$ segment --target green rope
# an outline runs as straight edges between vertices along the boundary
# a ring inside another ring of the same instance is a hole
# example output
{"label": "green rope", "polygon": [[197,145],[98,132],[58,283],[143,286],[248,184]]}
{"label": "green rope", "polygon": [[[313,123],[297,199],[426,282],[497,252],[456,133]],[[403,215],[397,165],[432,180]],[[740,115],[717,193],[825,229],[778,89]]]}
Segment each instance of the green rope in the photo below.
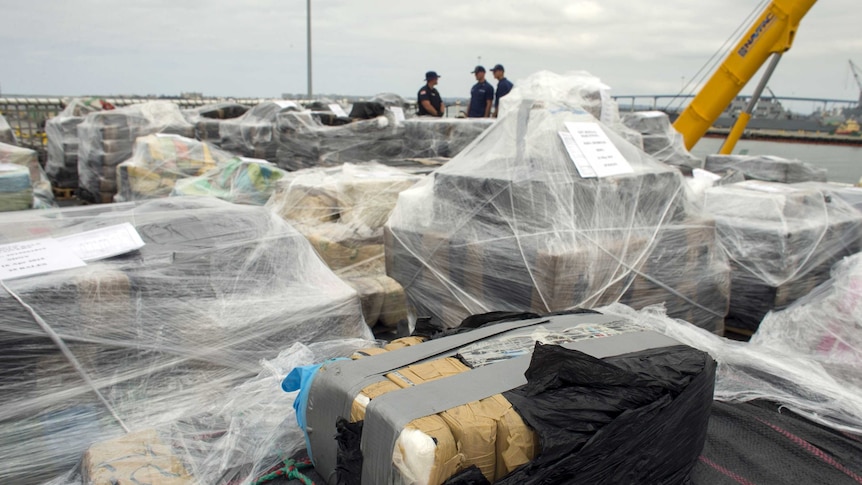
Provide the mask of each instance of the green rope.
{"label": "green rope", "polygon": [[305,485],[315,485],[313,481],[299,471],[313,466],[308,459],[298,461],[291,459],[283,460],[284,466],[267,474],[262,476],[255,481],[252,485],[260,485],[276,479],[280,477],[285,477],[289,480],[298,479]]}

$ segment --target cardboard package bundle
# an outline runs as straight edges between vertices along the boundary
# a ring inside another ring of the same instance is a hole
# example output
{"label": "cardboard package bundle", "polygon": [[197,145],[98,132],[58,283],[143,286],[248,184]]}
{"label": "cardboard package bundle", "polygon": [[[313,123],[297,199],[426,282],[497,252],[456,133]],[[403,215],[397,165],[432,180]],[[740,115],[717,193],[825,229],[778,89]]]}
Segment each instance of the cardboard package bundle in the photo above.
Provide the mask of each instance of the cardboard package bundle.
{"label": "cardboard package bundle", "polygon": [[225,120],[237,118],[249,111],[249,107],[241,104],[224,102],[205,105],[197,108],[184,110],[182,111],[187,121],[195,127],[195,137],[199,140],[215,143],[219,143],[221,139],[220,129],[221,123]]}
{"label": "cardboard package bundle", "polygon": [[86,485],[110,485],[127,482],[132,483],[136,482],[151,483],[162,485],[193,485],[197,483],[185,468],[182,462],[172,454],[170,447],[161,441],[155,430],[144,430],[93,445],[84,454],[82,466],[82,477]]}
{"label": "cardboard package bundle", "polygon": [[131,158],[118,165],[118,193],[115,199],[120,202],[149,199],[169,196],[178,180],[198,176],[238,158],[207,143],[175,135],[159,133],[138,138],[135,142]]}
{"label": "cardboard package bundle", "polygon": [[[3,281],[40,317],[40,321],[7,293],[0,295],[0,312],[4,315],[0,338],[4,351],[0,359],[0,401],[6,411],[0,419],[0,452],[7,466],[0,470],[0,483],[41,483],[78,462],[89,444],[118,436],[123,430],[158,426],[198,410],[201,405],[258,373],[258,361],[273,357],[294,343],[357,337],[370,338],[356,292],[325,267],[301,233],[263,207],[233,205],[213,198],[174,197],[143,202],[11,213],[0,216],[0,244],[21,243],[47,237],[88,261],[86,266]],[[144,245],[136,250],[100,260],[89,260],[95,250],[106,254],[135,242],[126,224],[134,228]]]}
{"label": "cardboard package bundle", "polygon": [[267,204],[274,212],[292,223],[308,240],[328,266],[358,291],[363,303],[363,313],[369,326],[381,331],[392,329],[407,318],[406,296],[400,284],[385,274],[383,254],[383,227],[394,207],[399,194],[422,178],[398,169],[374,163],[358,165],[348,163],[339,167],[308,169],[292,172],[278,182],[275,192]]}
{"label": "cardboard package bundle", "polygon": [[658,111],[637,112],[627,113],[622,116],[622,122],[628,127],[641,134],[644,151],[662,162],[677,166],[682,166],[690,168],[704,168],[704,161],[692,155],[685,147],[682,135],[674,129],[666,113]]}
{"label": "cardboard package bundle", "polygon": [[118,189],[117,165],[131,158],[135,140],[139,137],[157,133],[176,134],[190,138],[194,138],[194,129],[183,117],[179,109],[175,104],[165,101],[154,101],[108,111],[90,113],[78,127],[78,135],[80,139],[78,167],[79,185],[77,193],[78,197],[89,202],[102,203],[111,202]]}
{"label": "cardboard package bundle", "polygon": [[286,391],[301,389],[298,419],[306,429],[309,453],[319,474],[329,483],[424,483],[438,485],[450,479],[473,483],[562,483],[561,479],[591,484],[612,477],[623,483],[682,483],[694,465],[705,440],[716,365],[708,355],[619,317],[586,312],[501,322],[422,343],[412,342],[367,352],[359,359],[328,362],[316,369],[294,371],[282,383]]}
{"label": "cardboard package bundle", "polygon": [[747,180],[756,180],[785,183],[794,183],[810,181],[826,182],[826,169],[816,167],[806,162],[767,155],[727,155],[714,154],[706,156],[704,169],[716,173],[720,173],[730,170],[741,172]]}
{"label": "cardboard package bundle", "polygon": [[177,181],[173,188],[171,195],[208,196],[216,197],[229,202],[240,204],[263,205],[269,200],[279,180],[287,175],[287,172],[267,161],[242,157],[229,159],[226,163],[195,177],[185,178]]}
{"label": "cardboard package bundle", "polygon": [[47,159],[45,170],[52,184],[59,188],[78,188],[78,153],[80,141],[77,130],[79,125],[84,122],[86,116],[90,113],[101,111],[102,106],[96,99],[84,100],[75,98],[69,101],[61,113],[46,121],[45,128],[47,139]]}
{"label": "cardboard package bundle", "polygon": [[[5,165],[6,169],[0,169],[4,183],[3,197],[9,203],[18,208],[13,210],[32,208],[42,209],[56,206],[52,187],[44,170],[39,162],[36,151],[0,142],[0,165]],[[15,187],[24,186],[24,171],[16,169],[12,165],[20,166],[25,169],[30,187],[20,191]],[[26,200],[26,207],[23,206]]]}
{"label": "cardboard package bundle", "polygon": [[730,306],[726,326],[747,331],[755,330],[763,317],[769,311],[783,308],[808,292],[828,278],[830,266],[841,258],[858,252],[862,246],[862,214],[843,200],[818,190],[802,186],[756,181],[746,181],[741,183],[707,189],[704,201],[704,211],[715,219],[719,241],[732,261]]}
{"label": "cardboard package bundle", "polygon": [[17,141],[14,133],[11,127],[6,119],[0,114],[0,142],[15,145],[17,145]]}
{"label": "cardboard package bundle", "polygon": [[[402,193],[387,227],[386,248],[387,273],[403,285],[419,316],[429,317],[441,327],[453,327],[469,314],[500,310],[549,312],[625,300],[636,307],[665,302],[674,317],[696,319],[693,324],[720,334],[727,305],[729,267],[723,252],[716,246],[713,228],[687,196],[686,186],[679,171],[655,160],[574,104],[524,99],[520,109],[511,109],[475,142],[422,183]],[[680,257],[679,265],[666,268],[664,262]],[[586,152],[600,168],[592,172]]]}

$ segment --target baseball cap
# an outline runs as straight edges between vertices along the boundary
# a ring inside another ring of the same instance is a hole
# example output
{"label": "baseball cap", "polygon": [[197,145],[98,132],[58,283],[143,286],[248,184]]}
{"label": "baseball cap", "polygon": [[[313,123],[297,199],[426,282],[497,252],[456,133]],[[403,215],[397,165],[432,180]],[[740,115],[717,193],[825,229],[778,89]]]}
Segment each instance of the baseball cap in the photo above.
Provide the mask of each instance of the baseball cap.
{"label": "baseball cap", "polygon": [[496,64],[491,70],[492,72],[497,71],[505,71],[504,67],[500,64]]}
{"label": "baseball cap", "polygon": [[475,67],[475,68],[471,73],[481,72],[485,72],[486,71],[484,67],[480,65],[479,65]]}
{"label": "baseball cap", "polygon": [[425,79],[426,81],[439,78],[440,76],[434,71],[427,71],[425,75]]}

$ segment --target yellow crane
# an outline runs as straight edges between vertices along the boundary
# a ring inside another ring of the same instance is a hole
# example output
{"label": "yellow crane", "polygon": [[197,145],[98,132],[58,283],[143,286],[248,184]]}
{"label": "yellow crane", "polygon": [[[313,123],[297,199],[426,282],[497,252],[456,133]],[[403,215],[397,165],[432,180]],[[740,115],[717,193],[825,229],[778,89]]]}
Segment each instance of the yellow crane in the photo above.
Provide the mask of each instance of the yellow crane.
{"label": "yellow crane", "polygon": [[690,150],[710,128],[719,116],[766,61],[772,59],[744,111],[740,113],[719,153],[729,154],[742,134],[761,93],[782,55],[791,47],[800,21],[817,0],[772,0],[725,59],[673,124],[683,136],[686,147]]}

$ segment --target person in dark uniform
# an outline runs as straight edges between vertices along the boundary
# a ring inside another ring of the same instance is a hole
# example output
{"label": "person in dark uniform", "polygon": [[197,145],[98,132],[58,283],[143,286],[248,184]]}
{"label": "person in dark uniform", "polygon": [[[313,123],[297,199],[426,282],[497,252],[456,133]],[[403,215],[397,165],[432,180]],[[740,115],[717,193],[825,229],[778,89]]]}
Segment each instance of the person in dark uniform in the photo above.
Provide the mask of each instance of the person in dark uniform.
{"label": "person in dark uniform", "polygon": [[480,65],[475,68],[472,72],[475,76],[477,83],[471,89],[471,98],[467,116],[473,118],[490,117],[492,103],[494,99],[494,89],[489,83],[485,81],[485,68]]}
{"label": "person in dark uniform", "polygon": [[500,99],[509,93],[513,87],[513,83],[506,78],[504,67],[500,64],[496,64],[491,71],[494,77],[498,82],[496,90],[496,96],[494,106],[494,111],[493,116],[496,118],[498,114]]}
{"label": "person in dark uniform", "polygon": [[438,83],[439,75],[434,71],[428,71],[425,75],[426,84],[420,89],[417,96],[418,116],[427,116],[442,117],[444,113],[443,103],[439,93],[434,86]]}

